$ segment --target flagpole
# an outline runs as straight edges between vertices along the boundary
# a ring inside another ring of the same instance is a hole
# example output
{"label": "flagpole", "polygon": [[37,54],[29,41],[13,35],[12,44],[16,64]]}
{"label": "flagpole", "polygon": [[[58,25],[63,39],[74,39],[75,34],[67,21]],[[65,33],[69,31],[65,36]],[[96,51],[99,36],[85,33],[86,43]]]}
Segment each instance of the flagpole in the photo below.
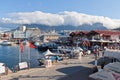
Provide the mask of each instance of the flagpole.
{"label": "flagpole", "polygon": [[20,44],[20,39],[19,41],[19,64],[21,61],[21,55]]}
{"label": "flagpole", "polygon": [[[30,69],[30,47],[28,49],[28,65],[29,65],[28,69]],[[28,44],[30,45],[30,43]]]}
{"label": "flagpole", "polygon": [[35,46],[30,43],[32,42],[29,42],[29,46],[28,50],[29,48],[28,53],[29,65],[29,69],[30,67],[30,58],[31,52],[30,54],[31,50],[30,52],[31,48],[35,48]]}

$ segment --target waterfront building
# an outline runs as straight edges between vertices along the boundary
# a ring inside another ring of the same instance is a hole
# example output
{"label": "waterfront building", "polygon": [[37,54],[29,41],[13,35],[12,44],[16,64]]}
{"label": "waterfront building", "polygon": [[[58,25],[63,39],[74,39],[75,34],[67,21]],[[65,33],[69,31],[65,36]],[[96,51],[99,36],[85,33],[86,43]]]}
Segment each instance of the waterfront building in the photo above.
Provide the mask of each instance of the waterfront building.
{"label": "waterfront building", "polygon": [[110,30],[94,30],[90,31],[89,32],[87,31],[79,31],[71,32],[70,34],[71,38],[71,42],[76,43],[82,43],[82,41],[89,40],[91,46],[93,46],[97,45],[103,48],[104,47],[113,47],[111,48],[115,47],[113,48],[118,47],[119,47],[120,41],[120,31]]}
{"label": "waterfront building", "polygon": [[98,45],[102,47],[106,47],[105,46],[110,48],[114,48],[119,46],[120,42],[120,31],[112,30],[93,30],[91,31],[87,34],[89,39],[90,40],[92,45]]}
{"label": "waterfront building", "polygon": [[59,34],[55,33],[47,33],[49,34],[44,34],[39,38],[44,42],[54,41],[57,40],[59,38]]}
{"label": "waterfront building", "polygon": [[25,32],[27,28],[26,26],[20,26],[18,30]]}
{"label": "waterfront building", "polygon": [[75,45],[82,45],[83,40],[84,41],[88,41],[88,36],[87,38],[88,31],[74,31],[76,32],[71,32],[70,35],[71,39],[70,37],[70,42]]}
{"label": "waterfront building", "polygon": [[99,39],[106,40],[115,41],[119,41],[120,39],[120,31],[110,30],[92,30],[94,31],[90,31],[88,34],[90,39],[92,39],[94,37],[95,40],[101,40]]}
{"label": "waterfront building", "polygon": [[26,38],[29,38],[34,37],[32,38],[36,37],[40,37],[41,33],[40,29],[38,28],[27,28],[26,31],[26,36],[25,34]]}
{"label": "waterfront building", "polygon": [[5,32],[4,32],[0,34],[0,38],[3,40],[11,40],[12,36],[12,35],[11,31],[7,31]]}
{"label": "waterfront building", "polygon": [[37,37],[41,35],[41,33],[40,29],[36,27],[37,28],[28,28],[25,26],[20,26],[18,30],[23,32],[25,37],[25,38],[29,38],[37,36]]}
{"label": "waterfront building", "polygon": [[14,43],[20,43],[18,41],[26,38],[25,37],[25,36],[23,31],[17,30],[13,32],[12,37],[12,41],[16,42]]}
{"label": "waterfront building", "polygon": [[21,40],[26,39],[28,39],[33,40],[37,38],[35,37],[39,37],[41,34],[41,32],[39,28],[28,28],[25,26],[20,26],[17,30],[11,31],[12,35],[12,40],[15,41],[21,39]]}
{"label": "waterfront building", "polygon": [[17,31],[14,31],[13,36],[14,39],[21,38],[21,39],[25,38],[24,32],[19,30],[15,30]]}
{"label": "waterfront building", "polygon": [[2,40],[9,40],[9,34],[7,33],[1,33],[0,37],[1,37]]}

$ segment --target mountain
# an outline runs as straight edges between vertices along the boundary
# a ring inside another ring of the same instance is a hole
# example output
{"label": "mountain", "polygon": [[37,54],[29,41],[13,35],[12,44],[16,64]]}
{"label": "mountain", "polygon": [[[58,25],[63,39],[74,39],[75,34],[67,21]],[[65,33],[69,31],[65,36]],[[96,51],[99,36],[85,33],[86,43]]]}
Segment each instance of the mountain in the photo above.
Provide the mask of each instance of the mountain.
{"label": "mountain", "polygon": [[116,28],[112,30],[116,30],[120,31],[120,28]]}
{"label": "mountain", "polygon": [[8,31],[14,29],[15,29],[21,25],[17,24],[8,24],[0,23],[0,32]]}
{"label": "mountain", "polygon": [[84,24],[80,26],[74,26],[68,25],[54,26],[50,26],[37,24],[24,24],[24,26],[32,28],[33,27],[37,27],[41,30],[54,30],[58,31],[63,30],[106,30],[108,29],[104,26],[102,26],[104,25],[100,23],[96,23],[92,25],[86,24]]}
{"label": "mountain", "polygon": [[[56,26],[52,26],[37,24],[22,24],[25,26],[29,28],[37,27],[41,30],[46,30],[44,31],[49,30],[54,30],[58,31],[65,30],[104,30],[108,29],[104,26],[103,25],[102,23],[94,23],[93,25],[85,24],[84,24],[80,26],[76,26],[66,25]],[[18,24],[1,24],[0,22],[0,31],[7,31],[16,29],[22,25]]]}

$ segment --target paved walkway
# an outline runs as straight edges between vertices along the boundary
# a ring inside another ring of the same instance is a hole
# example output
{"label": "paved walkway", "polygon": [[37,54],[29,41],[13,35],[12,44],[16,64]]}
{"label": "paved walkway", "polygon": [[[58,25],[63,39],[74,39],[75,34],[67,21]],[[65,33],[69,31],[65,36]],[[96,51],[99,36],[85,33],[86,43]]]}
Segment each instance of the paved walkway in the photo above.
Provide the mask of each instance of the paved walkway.
{"label": "paved walkway", "polygon": [[[2,76],[0,80],[85,80],[89,79],[88,77],[90,73],[89,74],[90,69],[94,67],[94,65],[93,64],[89,64],[94,61],[94,56],[92,55],[88,55],[84,57],[83,56],[81,60],[75,59],[70,59],[59,62],[53,65],[52,67],[48,68],[40,67],[36,68],[32,68],[28,70],[22,70],[16,73],[12,73],[4,76]],[[73,77],[75,78],[73,79],[72,78],[70,79],[70,76]],[[80,79],[80,77],[83,77],[83,76],[85,77]],[[87,79],[84,79],[85,78],[87,77]],[[81,74],[82,73],[84,74]]]}

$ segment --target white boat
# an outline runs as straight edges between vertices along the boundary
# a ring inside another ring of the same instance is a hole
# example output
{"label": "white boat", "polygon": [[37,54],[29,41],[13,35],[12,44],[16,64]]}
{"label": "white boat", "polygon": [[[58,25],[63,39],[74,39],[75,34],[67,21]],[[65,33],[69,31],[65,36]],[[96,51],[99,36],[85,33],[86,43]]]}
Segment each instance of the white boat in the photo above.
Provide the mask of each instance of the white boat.
{"label": "white boat", "polygon": [[11,46],[12,44],[12,42],[5,40],[6,41],[2,41],[0,44],[4,46]]}
{"label": "white boat", "polygon": [[39,42],[35,42],[34,44],[35,46],[39,46],[41,44]]}

